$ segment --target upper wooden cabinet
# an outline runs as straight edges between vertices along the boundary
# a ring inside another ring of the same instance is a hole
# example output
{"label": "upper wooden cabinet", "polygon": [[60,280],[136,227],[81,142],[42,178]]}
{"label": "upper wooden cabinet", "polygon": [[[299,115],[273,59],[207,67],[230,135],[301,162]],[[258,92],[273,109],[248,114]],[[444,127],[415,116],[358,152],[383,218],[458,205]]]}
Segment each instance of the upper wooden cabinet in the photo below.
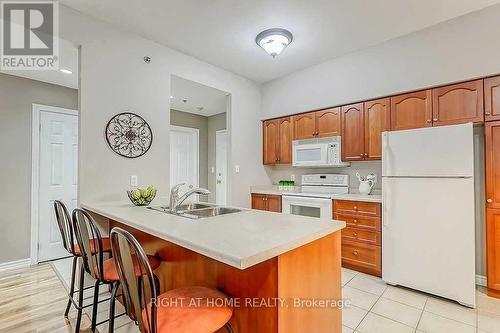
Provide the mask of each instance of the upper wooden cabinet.
{"label": "upper wooden cabinet", "polygon": [[300,140],[312,138],[316,136],[316,112],[310,112],[308,113],[301,114],[292,116],[294,139],[296,140]]}
{"label": "upper wooden cabinet", "polygon": [[342,138],[341,149],[342,161],[357,161],[365,159],[364,118],[364,107],[363,103],[360,103],[342,107],[341,114],[341,120]]}
{"label": "upper wooden cabinet", "polygon": [[316,136],[318,137],[341,136],[341,125],[340,108],[333,108],[331,109],[323,110],[315,112],[316,120]]}
{"label": "upper wooden cabinet", "polygon": [[414,92],[396,96],[390,98],[391,102],[390,118],[390,126],[391,130],[401,130],[419,128],[432,126],[432,90],[423,90],[421,91]]}
{"label": "upper wooden cabinet", "polygon": [[293,124],[294,140],[300,140],[321,137],[337,136],[341,135],[340,130],[340,108],[333,108],[324,110],[306,113],[293,116]]}
{"label": "upper wooden cabinet", "polygon": [[487,208],[491,208],[500,209],[500,120],[495,122],[488,122],[485,126],[485,144],[486,166],[486,198],[487,202],[486,204]]}
{"label": "upper wooden cabinet", "polygon": [[364,121],[365,133],[364,137],[365,141],[365,160],[380,160],[382,156],[381,141],[381,133],[390,130],[390,98],[385,98],[366,102],[364,105]]}
{"label": "upper wooden cabinet", "polygon": [[496,77],[484,79],[484,85],[485,107],[485,120],[487,121],[500,120],[500,76]]}
{"label": "upper wooden cabinet", "polygon": [[290,164],[292,159],[292,126],[290,117],[286,117],[278,119],[268,120],[263,122],[263,163],[267,165],[282,164]]}
{"label": "upper wooden cabinet", "polygon": [[476,123],[484,121],[484,111],[483,104],[484,100],[483,91],[483,80],[477,80],[436,88],[432,90],[433,103],[433,117],[432,121],[434,126],[457,124],[469,122],[474,122]]}

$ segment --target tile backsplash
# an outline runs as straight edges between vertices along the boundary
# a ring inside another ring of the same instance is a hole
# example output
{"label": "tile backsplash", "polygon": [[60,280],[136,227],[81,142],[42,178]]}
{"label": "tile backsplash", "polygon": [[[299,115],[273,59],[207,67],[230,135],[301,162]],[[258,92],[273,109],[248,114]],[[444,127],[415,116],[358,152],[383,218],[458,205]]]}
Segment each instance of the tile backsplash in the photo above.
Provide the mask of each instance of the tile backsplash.
{"label": "tile backsplash", "polygon": [[338,168],[294,168],[290,166],[270,166],[266,167],[266,171],[273,184],[277,184],[281,180],[290,180],[292,175],[295,175],[295,185],[301,185],[301,176],[305,174],[309,174],[332,173],[349,175],[349,188],[357,189],[359,184],[355,174],[359,172],[363,177],[370,173],[377,175],[377,182],[374,186],[374,189],[381,189],[381,183],[382,165],[381,161],[366,161],[364,162],[352,162],[350,167]]}

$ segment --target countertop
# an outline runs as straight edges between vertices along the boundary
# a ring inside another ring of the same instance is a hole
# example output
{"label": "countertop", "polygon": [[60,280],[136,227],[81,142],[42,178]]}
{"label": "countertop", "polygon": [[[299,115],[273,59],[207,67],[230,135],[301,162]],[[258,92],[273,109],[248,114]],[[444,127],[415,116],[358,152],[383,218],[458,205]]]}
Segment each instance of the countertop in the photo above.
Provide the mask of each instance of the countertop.
{"label": "countertop", "polygon": [[137,207],[126,201],[116,201],[114,202],[85,202],[81,204],[82,208],[168,241],[239,269],[247,268],[309,243],[340,230],[345,227],[345,222],[336,220],[312,218],[300,216],[246,209],[242,212],[195,220],[169,214],[141,207]]}
{"label": "countertop", "polygon": [[[364,195],[359,193],[353,193],[351,189],[351,193],[343,194],[338,194],[330,196],[333,199],[343,200],[358,201],[369,202],[373,202],[382,203],[382,196],[380,192],[376,191],[372,194],[368,195]],[[297,186],[295,190],[279,190],[278,186],[258,186],[251,188],[251,193],[261,194],[278,195],[285,195],[288,193],[300,193],[300,186]]]}

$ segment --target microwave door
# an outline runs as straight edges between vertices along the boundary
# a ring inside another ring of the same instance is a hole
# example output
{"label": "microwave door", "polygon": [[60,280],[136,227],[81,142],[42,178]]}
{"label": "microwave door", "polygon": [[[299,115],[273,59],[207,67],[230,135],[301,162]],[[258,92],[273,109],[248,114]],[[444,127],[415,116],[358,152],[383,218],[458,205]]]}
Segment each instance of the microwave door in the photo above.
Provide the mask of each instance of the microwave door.
{"label": "microwave door", "polygon": [[294,147],[293,156],[293,166],[318,166],[327,164],[327,145],[302,145]]}

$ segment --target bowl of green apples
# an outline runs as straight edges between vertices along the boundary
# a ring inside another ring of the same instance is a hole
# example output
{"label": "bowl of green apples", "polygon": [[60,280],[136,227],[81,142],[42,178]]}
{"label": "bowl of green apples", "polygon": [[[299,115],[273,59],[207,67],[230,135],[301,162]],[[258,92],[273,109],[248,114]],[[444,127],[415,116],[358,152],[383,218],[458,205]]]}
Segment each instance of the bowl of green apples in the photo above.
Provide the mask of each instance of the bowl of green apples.
{"label": "bowl of green apples", "polygon": [[143,189],[139,188],[132,190],[128,190],[127,193],[129,198],[135,206],[148,206],[155,197],[157,192],[156,188],[152,187],[154,186],[150,186],[148,187]]}

